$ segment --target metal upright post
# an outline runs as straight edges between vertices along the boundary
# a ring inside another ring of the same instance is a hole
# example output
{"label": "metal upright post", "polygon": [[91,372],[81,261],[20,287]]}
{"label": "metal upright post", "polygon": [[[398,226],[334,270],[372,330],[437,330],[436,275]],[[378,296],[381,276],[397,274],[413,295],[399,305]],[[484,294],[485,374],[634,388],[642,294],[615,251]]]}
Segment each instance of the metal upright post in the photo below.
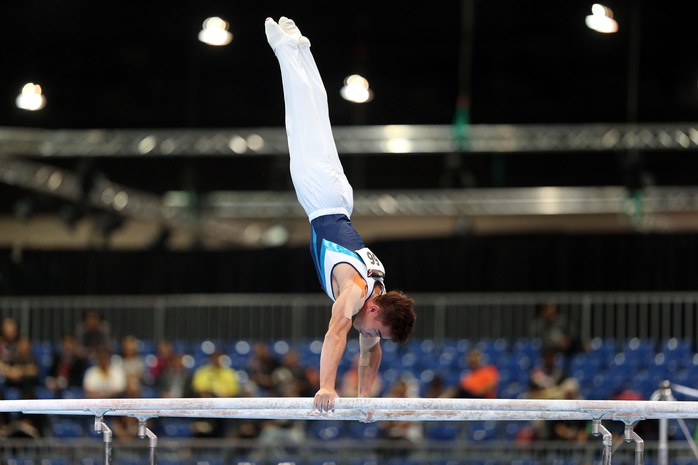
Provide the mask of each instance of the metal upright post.
{"label": "metal upright post", "polygon": [[147,437],[149,440],[149,465],[156,465],[157,461],[157,436],[150,430],[146,426],[144,421],[139,421],[138,433],[138,437],[142,439]]}
{"label": "metal upright post", "polygon": [[635,442],[635,465],[644,465],[644,442],[642,438],[636,433],[631,425],[625,425],[624,438],[626,442]]}
{"label": "metal upright post", "polygon": [[[659,421],[658,444],[658,450],[657,465],[668,465],[668,418],[661,418]],[[660,389],[654,392],[650,399],[653,401],[666,401],[670,383],[665,380],[660,385]]]}
{"label": "metal upright post", "polygon": [[104,465],[111,465],[112,461],[112,439],[113,435],[111,430],[103,421],[103,416],[99,416],[95,418],[94,430],[97,432],[101,432],[103,437],[104,451]]}
{"label": "metal upright post", "polygon": [[601,423],[600,419],[596,420],[593,420],[592,429],[592,435],[602,435],[603,452],[602,457],[602,465],[611,465],[612,461],[612,450],[613,440],[612,433],[605,428]]}

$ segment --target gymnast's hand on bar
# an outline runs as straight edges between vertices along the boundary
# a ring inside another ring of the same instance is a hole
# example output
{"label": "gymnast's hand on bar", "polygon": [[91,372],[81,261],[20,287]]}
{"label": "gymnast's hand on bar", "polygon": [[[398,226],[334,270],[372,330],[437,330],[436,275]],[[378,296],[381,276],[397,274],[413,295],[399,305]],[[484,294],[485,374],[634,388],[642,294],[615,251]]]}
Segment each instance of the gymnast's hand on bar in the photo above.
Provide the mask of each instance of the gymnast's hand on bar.
{"label": "gymnast's hand on bar", "polygon": [[366,414],[366,418],[358,420],[363,423],[371,423],[377,421],[373,419],[374,410],[370,410],[366,411],[361,410],[361,414]]}
{"label": "gymnast's hand on bar", "polygon": [[314,398],[314,408],[321,412],[326,412],[333,411],[335,404],[335,400],[338,396],[335,390],[326,388],[321,388],[316,394]]}

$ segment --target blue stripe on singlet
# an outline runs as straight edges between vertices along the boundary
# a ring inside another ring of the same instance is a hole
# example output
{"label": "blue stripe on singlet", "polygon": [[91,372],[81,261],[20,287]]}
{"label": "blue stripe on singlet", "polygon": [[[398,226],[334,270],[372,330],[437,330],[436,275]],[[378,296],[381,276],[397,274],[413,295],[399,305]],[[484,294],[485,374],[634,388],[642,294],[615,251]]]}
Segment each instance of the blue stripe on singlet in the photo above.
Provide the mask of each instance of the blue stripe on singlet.
{"label": "blue stripe on singlet", "polygon": [[321,263],[319,255],[322,245],[321,241],[318,241],[317,235],[315,230],[311,225],[311,235],[310,250],[311,254],[317,274],[323,289],[325,289],[325,284],[323,278],[324,274],[320,264]]}
{"label": "blue stripe on singlet", "polygon": [[365,245],[358,233],[353,227],[349,218],[342,214],[333,214],[331,215],[325,215],[314,219],[311,223],[311,242],[310,246],[311,252],[319,279],[324,289],[327,290],[329,283],[325,283],[324,257],[327,249],[347,254],[358,258],[358,254],[353,251],[362,249]]}

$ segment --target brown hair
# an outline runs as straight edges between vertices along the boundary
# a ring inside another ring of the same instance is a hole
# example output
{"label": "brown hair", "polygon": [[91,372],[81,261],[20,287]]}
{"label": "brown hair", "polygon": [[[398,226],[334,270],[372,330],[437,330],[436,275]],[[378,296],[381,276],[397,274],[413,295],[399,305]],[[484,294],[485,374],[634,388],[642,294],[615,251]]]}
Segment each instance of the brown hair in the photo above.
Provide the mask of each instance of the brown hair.
{"label": "brown hair", "polygon": [[381,322],[390,328],[391,336],[391,340],[400,343],[405,343],[410,337],[414,329],[416,318],[416,314],[413,308],[414,302],[411,298],[399,291],[390,291],[375,298],[375,302],[381,307],[381,314],[380,318]]}

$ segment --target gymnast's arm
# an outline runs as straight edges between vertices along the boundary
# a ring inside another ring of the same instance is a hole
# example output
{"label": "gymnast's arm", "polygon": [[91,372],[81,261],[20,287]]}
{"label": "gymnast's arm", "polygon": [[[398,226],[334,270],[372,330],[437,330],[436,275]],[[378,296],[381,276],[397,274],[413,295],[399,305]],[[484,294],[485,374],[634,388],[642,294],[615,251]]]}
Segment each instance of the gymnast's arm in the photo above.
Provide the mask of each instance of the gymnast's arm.
{"label": "gymnast's arm", "polygon": [[360,335],[360,345],[358,387],[358,393],[359,397],[370,397],[373,384],[375,380],[381,363],[382,355],[382,350],[379,337],[375,337]]}
{"label": "gymnast's arm", "polygon": [[337,396],[336,385],[337,371],[346,346],[347,336],[352,326],[352,319],[346,315],[352,315],[363,303],[362,295],[364,291],[351,280],[345,280],[346,285],[342,287],[332,307],[332,314],[324,340],[321,353],[320,366],[320,388],[314,399],[314,407],[320,411],[331,411],[334,407],[335,400]]}
{"label": "gymnast's arm", "polygon": [[[380,366],[382,357],[382,350],[380,342],[380,337],[372,337],[360,335],[360,346],[358,387],[359,397],[370,397],[373,384],[376,378],[378,370]],[[367,423],[373,421],[373,410],[366,411],[366,418],[359,420]]]}

